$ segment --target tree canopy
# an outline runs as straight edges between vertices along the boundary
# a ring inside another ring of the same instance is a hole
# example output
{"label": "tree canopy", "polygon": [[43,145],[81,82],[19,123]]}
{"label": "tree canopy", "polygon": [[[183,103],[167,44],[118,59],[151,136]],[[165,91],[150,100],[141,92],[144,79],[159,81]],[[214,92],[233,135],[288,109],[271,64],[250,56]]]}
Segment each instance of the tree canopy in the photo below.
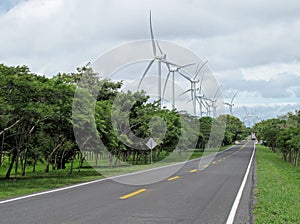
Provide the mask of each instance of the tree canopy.
{"label": "tree canopy", "polygon": [[[60,73],[51,78],[32,73],[27,66],[7,66],[0,63],[0,138],[1,142],[0,153],[1,165],[3,169],[4,160],[9,161],[5,177],[10,179],[11,173],[16,178],[19,169],[25,176],[27,165],[32,166],[34,172],[37,163],[44,163],[46,173],[51,169],[65,169],[67,162],[73,164],[76,157],[84,160],[83,150],[97,154],[109,153],[108,159],[111,166],[118,165],[120,161],[136,164],[149,163],[149,155],[150,151],[145,145],[147,140],[152,137],[158,143],[153,152],[153,161],[158,161],[162,158],[162,154],[167,155],[177,148],[184,150],[195,148],[203,149],[208,146],[212,147],[216,146],[212,140],[220,138],[223,134],[218,132],[211,138],[211,127],[226,122],[225,138],[220,140],[224,146],[244,138],[245,127],[238,118],[228,115],[223,115],[217,118],[205,117],[199,118],[173,110],[160,107],[157,101],[149,101],[149,96],[144,92],[121,92],[122,82],[114,82],[106,79],[102,79],[88,67],[78,68],[76,73]],[[289,134],[296,136],[288,138],[291,149],[298,148],[297,135],[297,126],[290,124],[293,128]],[[294,120],[300,122],[296,115]],[[192,140],[196,135],[196,141]]]}

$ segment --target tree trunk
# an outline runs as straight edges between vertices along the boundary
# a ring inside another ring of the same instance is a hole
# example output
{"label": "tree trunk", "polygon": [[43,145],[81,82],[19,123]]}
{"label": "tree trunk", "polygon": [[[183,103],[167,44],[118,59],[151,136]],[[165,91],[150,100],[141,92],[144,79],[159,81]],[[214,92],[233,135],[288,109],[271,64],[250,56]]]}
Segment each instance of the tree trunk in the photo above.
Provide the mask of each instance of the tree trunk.
{"label": "tree trunk", "polygon": [[158,160],[160,158],[161,148],[161,147],[158,148],[157,156]]}
{"label": "tree trunk", "polygon": [[297,167],[298,163],[298,160],[299,152],[297,151],[293,153],[292,158],[292,163],[294,167]]}
{"label": "tree trunk", "polygon": [[16,151],[17,149],[16,154],[16,159],[15,168],[14,179],[14,183],[17,179],[18,166],[19,160],[19,150],[17,146]]}
{"label": "tree trunk", "polygon": [[85,157],[84,157],[82,152],[80,150],[79,155],[80,153],[79,160],[79,170],[78,170],[80,173],[80,170],[83,166],[83,164]]}
{"label": "tree trunk", "polygon": [[49,155],[47,159],[45,170],[46,174],[47,173],[49,172],[49,168],[51,161],[53,155],[56,151],[57,150],[62,146],[66,138],[64,138],[63,141],[56,146]]}
{"label": "tree trunk", "polygon": [[33,174],[36,170],[37,159],[35,155],[34,160],[32,173],[33,171]]}
{"label": "tree trunk", "polygon": [[76,158],[76,154],[75,150],[74,150],[72,158],[70,170],[69,174],[72,174],[73,173],[74,161]]}
{"label": "tree trunk", "polygon": [[288,156],[288,160],[291,164],[292,162],[292,152],[293,151],[289,150]]}
{"label": "tree trunk", "polygon": [[119,164],[120,154],[120,150],[121,152],[120,148],[118,148],[117,153],[116,160],[115,158],[114,166],[117,166]]}
{"label": "tree trunk", "polygon": [[141,154],[138,150],[137,152],[136,161],[136,166],[138,164],[140,160]]}
{"label": "tree trunk", "polygon": [[287,161],[287,154],[285,150],[283,152],[283,159],[286,163]]}
{"label": "tree trunk", "polygon": [[26,147],[24,154],[24,160],[22,168],[22,176],[25,176],[26,172],[26,169],[28,157],[28,148]]}
{"label": "tree trunk", "polygon": [[6,174],[5,179],[9,179],[10,177],[11,172],[13,168],[14,163],[17,155],[16,150],[14,150],[10,163],[9,167]]}
{"label": "tree trunk", "polygon": [[2,141],[0,153],[0,166],[1,168],[4,164],[4,157],[5,159],[4,150],[4,138],[5,134],[3,134],[2,139]]}
{"label": "tree trunk", "polygon": [[137,154],[135,150],[134,151],[133,153],[132,164],[135,165],[136,160],[135,162],[136,158],[136,154]]}
{"label": "tree trunk", "polygon": [[57,160],[57,156],[59,155],[55,154],[54,158],[54,162],[52,168],[53,166],[53,170],[57,170],[58,169]]}
{"label": "tree trunk", "polygon": [[111,152],[109,155],[109,164],[110,168],[112,168],[113,162],[113,156]]}
{"label": "tree trunk", "polygon": [[97,168],[98,164],[98,157],[99,157],[98,153],[95,153],[95,165]]}
{"label": "tree trunk", "polygon": [[147,164],[148,160],[148,156],[147,153],[144,153],[144,164]]}
{"label": "tree trunk", "polygon": [[64,150],[61,156],[60,162],[59,166],[60,164],[60,166],[61,171],[64,167],[64,162],[63,162],[65,154],[65,150]]}

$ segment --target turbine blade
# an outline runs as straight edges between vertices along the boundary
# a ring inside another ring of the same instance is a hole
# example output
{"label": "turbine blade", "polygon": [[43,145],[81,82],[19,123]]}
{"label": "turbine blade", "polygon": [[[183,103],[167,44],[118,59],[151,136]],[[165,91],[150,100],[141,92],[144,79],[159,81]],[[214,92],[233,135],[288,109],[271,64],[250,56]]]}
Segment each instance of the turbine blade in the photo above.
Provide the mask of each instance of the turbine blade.
{"label": "turbine blade", "polygon": [[158,41],[157,40],[155,41],[158,48],[161,54],[161,55],[165,55],[164,54],[160,46]]}
{"label": "turbine blade", "polygon": [[195,72],[195,74],[196,74],[199,68],[199,64],[200,65],[198,62]]}
{"label": "turbine blade", "polygon": [[189,81],[192,81],[190,77],[184,74],[178,70],[178,73],[182,76]]}
{"label": "turbine blade", "polygon": [[200,82],[200,92],[202,88],[203,78],[204,80],[204,73],[203,75]]}
{"label": "turbine blade", "polygon": [[188,64],[181,66],[178,67],[180,68],[184,68],[195,65],[195,63],[190,63],[192,64]]}
{"label": "turbine blade", "polygon": [[172,65],[178,67],[179,67],[181,66],[174,63],[164,59],[160,59],[160,61],[166,64]]}
{"label": "turbine blade", "polygon": [[164,87],[163,92],[163,99],[164,97],[166,88],[169,77],[171,73],[171,71],[169,71],[167,75],[167,76]]}
{"label": "turbine blade", "polygon": [[185,95],[183,94],[190,92],[188,91],[192,91],[192,89],[189,89],[185,91],[178,96]]}
{"label": "turbine blade", "polygon": [[152,14],[150,9],[150,32],[152,44],[153,52],[153,53],[156,57],[156,47],[154,37],[152,23]]}
{"label": "turbine blade", "polygon": [[208,60],[206,60],[196,72],[194,78],[195,79],[198,75],[199,73],[208,62]]}
{"label": "turbine blade", "polygon": [[217,90],[214,96],[213,100],[215,100],[218,93],[222,86],[223,85],[220,85]]}
{"label": "turbine blade", "polygon": [[137,90],[138,89],[139,89],[142,82],[147,73],[151,67],[154,62],[154,58],[153,60],[151,60],[146,69],[144,73],[141,78],[140,82],[139,82]]}
{"label": "turbine blade", "polygon": [[231,103],[232,105],[233,103],[233,102],[238,93],[238,91],[236,91],[236,92],[232,98]]}

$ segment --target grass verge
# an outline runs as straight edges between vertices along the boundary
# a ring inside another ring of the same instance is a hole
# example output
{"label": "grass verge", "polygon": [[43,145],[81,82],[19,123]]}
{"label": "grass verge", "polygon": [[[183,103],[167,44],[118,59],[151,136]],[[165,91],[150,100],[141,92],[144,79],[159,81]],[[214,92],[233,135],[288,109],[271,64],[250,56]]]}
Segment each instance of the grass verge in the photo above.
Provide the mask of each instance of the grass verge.
{"label": "grass verge", "polygon": [[276,154],[266,147],[257,144],[256,160],[257,164],[257,185],[255,189],[255,193],[257,200],[257,202],[254,209],[255,223],[259,224],[274,223],[300,223],[300,172],[299,167],[295,168],[291,164],[284,162],[281,158],[281,154]]}
{"label": "grass verge", "polygon": [[[27,170],[26,176],[22,177],[18,173],[18,179],[14,183],[13,179],[5,180],[7,179],[0,178],[0,200],[6,199],[14,197],[43,191],[70,185],[94,180],[117,175],[134,172],[136,171],[150,169],[156,167],[172,164],[176,160],[170,161],[166,160],[165,162],[161,163],[148,164],[144,165],[126,166],[115,167],[111,168],[104,166],[101,168],[97,168],[96,170],[89,166],[89,164],[85,162],[84,166],[90,168],[81,169],[79,173],[77,168],[73,172],[70,176],[69,171],[69,166],[64,170],[55,170],[48,173],[44,173],[44,164],[39,164],[36,169],[36,172],[32,173],[30,169],[33,169],[29,166]],[[226,146],[219,149],[212,149],[206,150],[204,154],[202,150],[195,150],[191,156],[190,155],[190,160],[214,153],[218,151],[223,151],[231,146]],[[0,168],[0,177],[3,177],[5,174],[5,168]],[[103,165],[107,165],[107,160],[103,161]],[[105,176],[101,175],[103,172]]]}

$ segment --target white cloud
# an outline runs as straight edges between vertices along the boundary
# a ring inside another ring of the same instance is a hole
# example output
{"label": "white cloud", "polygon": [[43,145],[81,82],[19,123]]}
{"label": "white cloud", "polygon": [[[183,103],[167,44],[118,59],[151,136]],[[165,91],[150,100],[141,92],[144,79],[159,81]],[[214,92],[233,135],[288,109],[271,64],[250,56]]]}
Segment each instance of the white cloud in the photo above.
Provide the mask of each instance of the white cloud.
{"label": "white cloud", "polygon": [[269,0],[261,1],[256,0],[239,2],[234,0],[218,1],[176,0],[172,1],[148,0],[143,1],[133,0],[116,1],[92,0],[87,1],[73,0],[29,0],[21,2],[17,1],[0,7],[0,62],[11,65],[26,64],[35,72],[51,76],[59,72],[70,72],[90,61],[94,61],[99,56],[115,46],[130,41],[149,38],[149,31],[148,18],[150,8],[153,13],[153,19],[154,31],[157,38],[176,42],[192,50],[203,60],[209,59],[209,65],[223,86],[225,94],[229,94],[239,89],[240,99],[248,103],[258,100],[262,102],[276,101],[293,102],[299,100],[300,52],[300,3],[296,0],[285,1],[281,0],[273,1]]}
{"label": "white cloud", "polygon": [[240,70],[242,75],[245,80],[263,80],[268,81],[272,79],[272,77],[273,77],[281,73],[286,73],[293,74],[299,76],[300,76],[300,62],[294,61],[290,63],[273,63],[257,66],[246,68],[241,68]]}

